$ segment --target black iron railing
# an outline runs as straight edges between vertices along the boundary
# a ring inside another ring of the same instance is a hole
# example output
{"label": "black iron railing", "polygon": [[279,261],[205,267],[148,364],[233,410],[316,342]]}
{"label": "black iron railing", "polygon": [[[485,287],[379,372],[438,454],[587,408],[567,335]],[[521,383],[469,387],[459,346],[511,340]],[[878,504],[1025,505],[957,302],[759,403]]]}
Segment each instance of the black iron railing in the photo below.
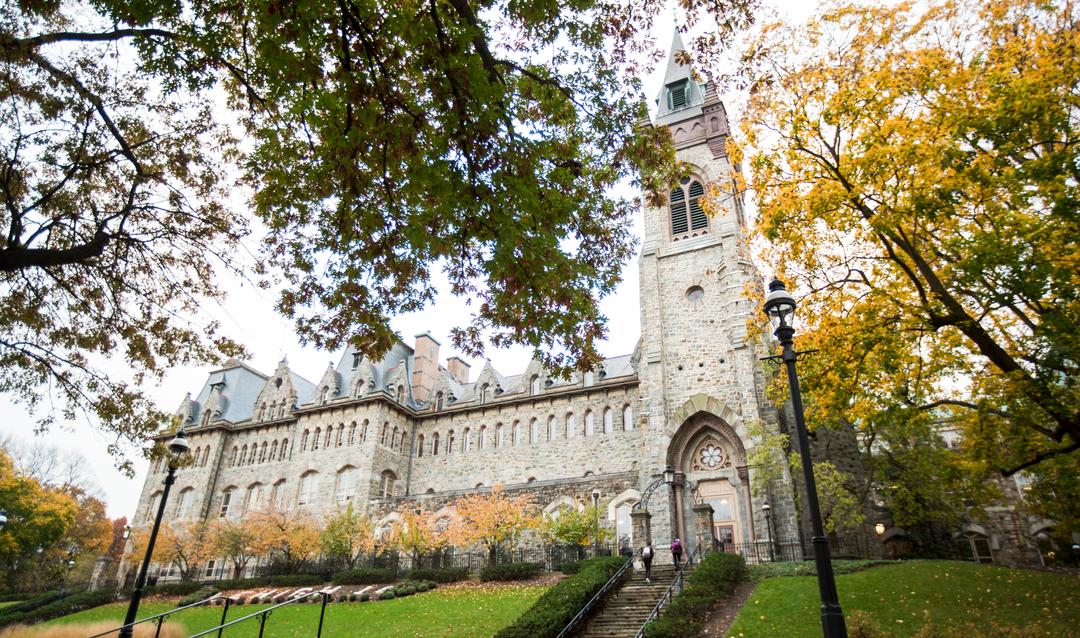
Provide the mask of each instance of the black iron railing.
{"label": "black iron railing", "polygon": [[266,622],[273,611],[285,606],[317,595],[322,597],[321,606],[316,638],[320,638],[323,626],[326,607],[329,599],[337,588],[330,590],[325,590],[303,593],[266,609],[232,621],[224,622],[228,607],[228,598],[220,625],[189,637],[190,638],[199,638],[217,632],[219,638],[225,628],[254,618],[256,618],[259,623],[259,631],[258,638],[263,638]]}
{"label": "black iron railing", "polygon": [[695,556],[700,558],[702,549],[700,546],[689,554],[686,564],[680,569],[675,578],[654,607],[635,636],[635,638],[643,638],[647,626],[659,617],[661,611],[670,601],[673,596],[677,593],[681,593],[683,589],[686,572],[693,567]]}
{"label": "black iron railing", "polygon": [[592,611],[618,583],[621,579],[626,571],[631,567],[636,557],[640,550],[628,557],[624,564],[603,586],[598,592],[574,617],[560,633],[557,638],[565,638],[570,635],[577,625],[589,616]]}
{"label": "black iron railing", "polygon": [[133,627],[148,622],[156,622],[157,626],[154,638],[158,638],[161,630],[161,626],[170,615],[189,609],[207,604],[214,600],[222,597],[221,593],[215,595],[195,603],[174,609],[134,622],[129,625],[124,625],[95,635],[88,638],[99,638],[119,631],[127,627]]}
{"label": "black iron railing", "polygon": [[[717,550],[743,556],[747,565],[753,565],[774,562],[793,562],[814,559],[812,549],[797,541],[774,541],[761,540],[751,543],[717,543]],[[857,537],[835,537],[829,539],[831,559],[863,558],[861,543]]]}

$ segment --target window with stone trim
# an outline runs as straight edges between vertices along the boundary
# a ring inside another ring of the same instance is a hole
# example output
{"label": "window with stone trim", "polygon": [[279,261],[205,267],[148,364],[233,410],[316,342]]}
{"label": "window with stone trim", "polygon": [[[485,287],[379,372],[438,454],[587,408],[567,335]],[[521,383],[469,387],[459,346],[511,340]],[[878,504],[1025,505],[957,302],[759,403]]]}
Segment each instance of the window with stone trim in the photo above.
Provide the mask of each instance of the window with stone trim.
{"label": "window with stone trim", "polygon": [[194,488],[189,488],[184,490],[180,494],[180,498],[177,509],[176,520],[184,520],[190,515],[192,506],[194,501]]}
{"label": "window with stone trim", "polygon": [[321,428],[316,428],[313,439],[313,451],[317,451],[320,446],[322,435]]}
{"label": "window with stone trim", "polygon": [[424,446],[424,442],[425,438],[422,433],[418,438],[419,445],[417,451],[417,457],[420,458],[423,456]]}
{"label": "window with stone trim", "polygon": [[704,195],[704,189],[701,181],[696,177],[683,177],[678,185],[669,192],[669,206],[671,217],[671,236],[673,241],[707,233],[709,228],[709,218],[701,206],[701,200]]}
{"label": "window with stone trim", "polygon": [[344,439],[345,428],[345,424],[340,424],[338,430],[337,442],[337,446],[340,447],[344,445],[345,437]]}
{"label": "window with stone trim", "polygon": [[531,378],[530,383],[530,393],[533,395],[539,395],[541,392],[541,380],[539,375],[536,375]]}
{"label": "window with stone trim", "polygon": [[361,443],[367,443],[369,426],[369,421],[365,419],[364,423],[363,421],[361,440]]}
{"label": "window with stone trim", "polygon": [[145,520],[148,522],[152,522],[155,518],[157,511],[161,495],[161,493],[159,492],[152,495],[148,507]]}
{"label": "window with stone trim", "polygon": [[270,492],[269,501],[272,504],[277,505],[281,504],[284,492],[285,480],[281,480],[274,484]]}
{"label": "window with stone trim", "polygon": [[392,498],[394,494],[394,490],[397,477],[389,469],[381,473],[380,493],[382,498]]}
{"label": "window with stone trim", "polygon": [[239,466],[244,466],[247,458],[248,447],[246,444],[241,448],[239,459]]}
{"label": "window with stone trim", "polygon": [[259,449],[259,447],[257,443],[251,445],[250,456],[248,461],[248,465],[253,465],[256,463]]}
{"label": "window with stone trim", "polygon": [[590,410],[585,413],[585,436],[591,436],[595,434],[594,417],[594,412]]}
{"label": "window with stone trim", "polygon": [[513,445],[518,446],[524,443],[523,436],[522,425],[519,421],[515,421],[513,425]]}
{"label": "window with stone trim", "polygon": [[310,432],[306,429],[303,434],[302,441],[301,452],[307,452],[308,448],[309,438]]}
{"label": "window with stone trim", "polygon": [[606,407],[603,414],[604,428],[604,433],[611,433],[614,431],[613,416],[613,412],[610,407]]}
{"label": "window with stone trim", "polygon": [[454,451],[455,437],[455,430],[449,430],[447,437],[447,448],[446,453],[451,455]]}
{"label": "window with stone trim", "polygon": [[201,447],[197,447],[192,456],[195,459],[196,467],[198,463],[201,455],[202,450]]}
{"label": "window with stone trim", "polygon": [[351,423],[349,432],[348,441],[348,445],[352,445],[355,443],[356,439],[357,425],[355,421]]}
{"label": "window with stone trim", "polygon": [[568,413],[566,417],[566,438],[573,438],[576,434],[575,430],[576,428],[575,421],[575,417],[573,413]]}
{"label": "window with stone trim", "polygon": [[633,415],[633,411],[631,405],[625,405],[623,412],[623,420],[624,430],[627,431],[634,429]]}
{"label": "window with stone trim", "polygon": [[284,439],[280,451],[280,460],[288,460],[289,443],[289,439]]}
{"label": "window with stone trim", "polygon": [[442,410],[444,405],[444,396],[442,392],[440,392],[435,395],[435,400],[432,405],[434,410]]}
{"label": "window with stone trim", "polygon": [[313,472],[301,476],[300,490],[298,500],[298,506],[305,506],[314,502],[317,492],[318,474]]}
{"label": "window with stone trim", "polygon": [[463,433],[463,448],[465,452],[472,451],[471,428],[466,428]]}
{"label": "window with stone trim", "polygon": [[334,430],[333,426],[329,426],[326,431],[326,435],[324,448],[328,449],[332,447],[333,441],[333,434]]}
{"label": "window with stone trim", "polygon": [[391,438],[390,448],[395,450],[397,446],[398,428],[395,426],[392,431]]}
{"label": "window with stone trim", "polygon": [[204,449],[203,456],[201,464],[201,467],[206,467],[211,449],[211,447],[209,446]]}
{"label": "window with stone trim", "polygon": [[256,483],[249,487],[244,508],[245,515],[250,514],[258,509],[261,500],[263,487],[262,484]]}
{"label": "window with stone trim", "polygon": [[434,432],[432,439],[432,456],[438,455],[439,451],[440,440],[440,436],[438,432]]}
{"label": "window with stone trim", "polygon": [[268,444],[265,440],[261,445],[260,452],[259,463],[261,464],[265,462],[268,449]]}
{"label": "window with stone trim", "polygon": [[479,449],[483,450],[487,448],[487,441],[486,430],[487,430],[486,426],[481,426],[479,433]]}
{"label": "window with stone trim", "polygon": [[555,440],[557,437],[557,432],[556,427],[557,425],[555,416],[549,416],[548,425],[548,432],[549,440]]}
{"label": "window with stone trim", "polygon": [[539,422],[537,418],[533,418],[530,423],[530,443],[535,443],[539,441]]}
{"label": "window with stone trim", "polygon": [[385,421],[382,428],[381,437],[381,445],[386,445],[387,437],[389,433],[389,423]]}
{"label": "window with stone trim", "polygon": [[499,448],[503,447],[504,443],[504,427],[501,423],[496,426],[496,447]]}
{"label": "window with stone trim", "polygon": [[232,454],[230,459],[229,466],[232,467],[236,465],[239,450],[237,446],[232,449]]}
{"label": "window with stone trim", "polygon": [[269,457],[269,461],[272,462],[276,461],[279,443],[276,439],[272,443]]}
{"label": "window with stone trim", "polygon": [[347,467],[339,473],[335,499],[339,502],[346,502],[354,499],[356,489],[356,485],[359,475],[359,470],[352,467]]}

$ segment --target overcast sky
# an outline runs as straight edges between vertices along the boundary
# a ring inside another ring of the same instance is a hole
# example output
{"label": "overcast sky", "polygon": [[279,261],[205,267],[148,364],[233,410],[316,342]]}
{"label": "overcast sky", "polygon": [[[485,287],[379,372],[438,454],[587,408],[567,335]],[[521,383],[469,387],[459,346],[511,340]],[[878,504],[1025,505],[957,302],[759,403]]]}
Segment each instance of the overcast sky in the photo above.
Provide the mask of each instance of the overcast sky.
{"label": "overcast sky", "polygon": [[[222,285],[230,294],[223,306],[207,308],[207,312],[221,323],[223,333],[244,344],[253,355],[246,363],[267,374],[271,374],[282,357],[287,357],[292,371],[316,383],[329,362],[337,363],[340,354],[299,347],[290,322],[274,313],[274,292],[261,290],[238,280],[222,279]],[[76,449],[86,456],[106,500],[109,517],[132,516],[149,466],[134,454],[136,477],[129,480],[116,472],[105,448],[111,441],[86,423],[76,422],[53,428],[48,438],[62,447]],[[638,296],[638,264],[636,255],[624,267],[624,279],[615,294],[602,301],[601,309],[609,319],[609,336],[601,351],[607,357],[631,353],[641,332]],[[447,317],[452,317],[453,325],[467,325],[470,310],[463,299],[445,293],[426,311],[396,317],[391,323],[407,345],[413,346],[413,335],[427,331],[443,344],[440,353],[441,362],[456,354],[449,341]],[[208,370],[204,368],[179,368],[169,372],[161,385],[143,388],[163,410],[173,412],[188,391],[194,395],[202,388]],[[489,349],[487,354],[495,368],[506,374],[523,373],[531,355],[531,350],[519,347],[506,350]],[[0,424],[0,433],[11,433],[29,441],[35,424],[21,407],[9,404],[4,407]],[[812,1],[765,0],[793,19],[802,19],[818,4]],[[670,46],[674,23],[671,12],[665,12],[657,22],[658,41],[665,50]],[[646,82],[645,93],[651,99],[660,89],[665,61]],[[739,96],[722,96],[733,124],[738,120],[741,102]],[[471,361],[473,381],[479,373],[484,361]],[[634,219],[634,236],[641,238],[641,218]],[[632,197],[636,194],[628,191],[622,195]]]}

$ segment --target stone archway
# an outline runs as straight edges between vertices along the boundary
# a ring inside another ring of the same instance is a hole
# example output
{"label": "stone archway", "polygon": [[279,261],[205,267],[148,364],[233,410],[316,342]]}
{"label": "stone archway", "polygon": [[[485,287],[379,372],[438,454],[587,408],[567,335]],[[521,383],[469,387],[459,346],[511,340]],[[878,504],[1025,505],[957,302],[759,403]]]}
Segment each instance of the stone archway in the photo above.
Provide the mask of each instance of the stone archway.
{"label": "stone archway", "polygon": [[[737,480],[741,487],[745,511],[745,526],[749,542],[755,541],[746,447],[743,442],[748,433],[739,415],[722,401],[701,393],[687,400],[668,421],[657,451],[656,464],[661,471],[668,464],[677,470],[677,483],[685,479],[683,472],[696,448],[698,441],[705,433],[722,442],[730,449],[730,465],[736,475],[728,478]],[[676,484],[676,523],[680,538],[686,537],[686,531],[682,485]]]}

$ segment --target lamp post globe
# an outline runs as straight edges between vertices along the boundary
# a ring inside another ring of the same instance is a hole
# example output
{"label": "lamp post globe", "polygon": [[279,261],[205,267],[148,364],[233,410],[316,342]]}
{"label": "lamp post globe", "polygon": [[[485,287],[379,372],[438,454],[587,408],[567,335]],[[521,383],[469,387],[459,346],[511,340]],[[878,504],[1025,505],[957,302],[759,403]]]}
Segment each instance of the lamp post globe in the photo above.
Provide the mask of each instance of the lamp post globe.
{"label": "lamp post globe", "polygon": [[0,531],[2,531],[7,524],[8,520],[6,509],[0,509]]}
{"label": "lamp post globe", "polygon": [[795,300],[778,278],[769,283],[769,292],[764,303],[763,310],[772,325],[782,350],[779,358],[786,368],[800,454],[802,458],[803,472],[813,536],[812,540],[820,594],[822,627],[825,638],[847,638],[846,624],[838,598],[827,539],[824,534],[811,456],[798,376],[795,364],[799,357],[793,346],[794,329],[792,323],[797,305]]}
{"label": "lamp post globe", "polygon": [[774,546],[773,541],[773,533],[771,527],[771,507],[766,500],[762,506],[763,517],[765,518],[767,529],[767,540],[769,551],[770,562],[775,562]]}
{"label": "lamp post globe", "polygon": [[663,473],[663,477],[665,484],[669,485],[673,485],[675,482],[675,477],[676,473],[674,469],[669,465],[667,465]]}
{"label": "lamp post globe", "polygon": [[132,529],[130,525],[125,525],[122,532],[122,538],[125,540],[129,539],[131,534]]}
{"label": "lamp post globe", "polygon": [[875,526],[875,530],[878,535],[883,535],[886,530],[885,525],[882,523],[877,523]]}

